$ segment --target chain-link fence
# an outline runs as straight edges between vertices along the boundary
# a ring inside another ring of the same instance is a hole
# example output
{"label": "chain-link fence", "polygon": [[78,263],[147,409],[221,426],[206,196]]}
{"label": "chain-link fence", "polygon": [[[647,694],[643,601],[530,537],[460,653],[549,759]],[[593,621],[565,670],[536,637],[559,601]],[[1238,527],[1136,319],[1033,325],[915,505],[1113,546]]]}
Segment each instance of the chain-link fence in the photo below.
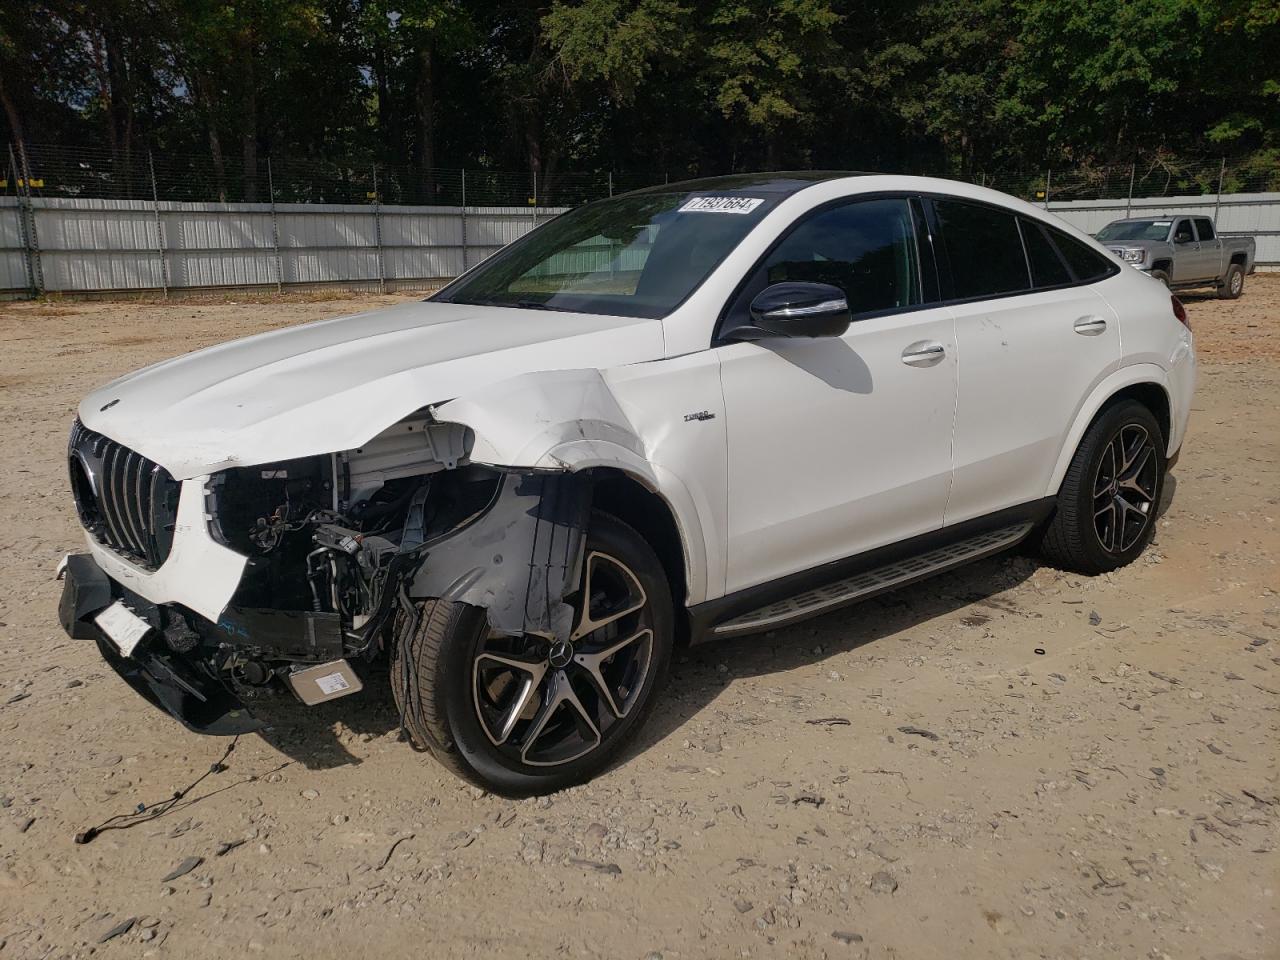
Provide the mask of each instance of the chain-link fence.
{"label": "chain-link fence", "polygon": [[[116,154],[106,148],[29,144],[22,148],[10,145],[0,194],[16,195],[29,186],[30,196],[132,200],[367,204],[451,206],[570,206],[652,184],[686,177],[650,172],[497,171],[485,168],[423,168],[412,164],[296,157],[246,159],[239,155],[179,154],[141,149]],[[934,169],[905,169],[885,172],[956,176],[1032,201],[1094,200],[1280,191],[1280,151],[1233,158],[1221,157],[1194,161],[1165,158],[1142,161],[1029,170],[977,171],[966,177]]]}
{"label": "chain-link fence", "polygon": [[552,172],[541,174],[486,169],[424,168],[411,164],[305,158],[258,158],[246,163],[241,157],[216,157],[212,154],[179,154],[142,150],[117,155],[105,148],[38,144],[10,145],[5,162],[6,174],[0,177],[0,195],[19,195],[29,187],[31,197],[202,202],[326,203],[449,206],[572,206],[663,180],[639,174]]}

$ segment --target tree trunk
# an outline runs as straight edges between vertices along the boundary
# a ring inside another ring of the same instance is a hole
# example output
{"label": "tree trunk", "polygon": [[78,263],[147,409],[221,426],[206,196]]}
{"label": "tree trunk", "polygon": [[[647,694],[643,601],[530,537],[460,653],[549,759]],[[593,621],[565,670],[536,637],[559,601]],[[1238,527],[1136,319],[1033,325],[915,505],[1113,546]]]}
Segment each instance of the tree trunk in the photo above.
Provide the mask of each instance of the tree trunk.
{"label": "tree trunk", "polygon": [[420,52],[418,82],[416,91],[419,132],[418,156],[426,202],[434,200],[435,190],[433,170],[435,166],[435,141],[434,128],[435,106],[434,71],[434,43],[427,40]]}
{"label": "tree trunk", "polygon": [[0,105],[3,109],[9,125],[16,148],[20,151],[25,151],[25,138],[20,116],[16,104],[8,92],[4,77],[0,73]]}
{"label": "tree trunk", "polygon": [[257,164],[258,144],[258,121],[257,92],[255,76],[255,48],[252,35],[246,31],[241,35],[240,52],[242,79],[244,94],[242,120],[243,200],[250,203],[256,201],[258,174]]}
{"label": "tree trunk", "polygon": [[226,202],[227,198],[226,176],[225,163],[220,138],[215,124],[211,116],[208,125],[208,137],[217,193],[220,202]]}
{"label": "tree trunk", "polygon": [[113,29],[105,29],[103,33],[108,95],[108,108],[107,117],[113,150],[113,160],[118,178],[125,186],[125,194],[128,199],[133,199],[132,178],[132,121],[133,109],[128,62],[121,38]]}

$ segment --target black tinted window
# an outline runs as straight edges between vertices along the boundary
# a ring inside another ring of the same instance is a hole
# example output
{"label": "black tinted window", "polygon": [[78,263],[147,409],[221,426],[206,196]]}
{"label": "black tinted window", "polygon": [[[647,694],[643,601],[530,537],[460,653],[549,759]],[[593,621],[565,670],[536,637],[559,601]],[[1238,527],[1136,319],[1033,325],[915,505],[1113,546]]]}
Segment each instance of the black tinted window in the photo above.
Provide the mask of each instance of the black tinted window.
{"label": "black tinted window", "polygon": [[843,290],[854,315],[894,310],[922,302],[919,261],[912,224],[912,215],[907,199],[884,199],[855,202],[820,211],[802,222],[769,254],[763,266],[763,277],[757,277],[749,292],[753,295],[766,285],[788,281],[806,281],[832,284]]}
{"label": "black tinted window", "polygon": [[1195,223],[1197,236],[1200,241],[1210,241],[1216,238],[1212,222],[1207,218],[1196,218]]}
{"label": "black tinted window", "polygon": [[1028,271],[1015,215],[991,208],[957,201],[943,200],[934,203],[949,259],[955,298],[965,299],[1016,292],[1029,288]]}
{"label": "black tinted window", "polygon": [[1184,219],[1177,222],[1174,233],[1174,242],[1192,242],[1194,238],[1190,220]]}
{"label": "black tinted window", "polygon": [[1051,228],[1047,228],[1058,249],[1079,282],[1087,282],[1100,279],[1114,272],[1118,267],[1111,259],[1061,231]]}
{"label": "black tinted window", "polygon": [[1030,221],[1020,219],[1019,223],[1032,275],[1033,285],[1037,288],[1049,287],[1072,283],[1073,279],[1071,274],[1053,246],[1044,234],[1040,226]]}

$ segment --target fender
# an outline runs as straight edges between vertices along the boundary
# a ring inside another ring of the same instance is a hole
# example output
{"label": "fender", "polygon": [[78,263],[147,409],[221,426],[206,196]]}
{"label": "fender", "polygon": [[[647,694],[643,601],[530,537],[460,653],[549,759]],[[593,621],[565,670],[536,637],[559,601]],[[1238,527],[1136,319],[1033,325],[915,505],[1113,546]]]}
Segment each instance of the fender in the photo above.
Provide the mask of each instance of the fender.
{"label": "fender", "polygon": [[576,473],[596,468],[610,468],[624,473],[661,498],[670,510],[682,541],[688,604],[707,599],[709,578],[713,583],[718,572],[707,567],[715,552],[708,549],[700,512],[686,484],[676,474],[649,459],[647,448],[598,369],[581,369],[522,375],[486,388],[481,396],[465,396],[430,408],[435,420],[466,425],[473,433],[470,462],[505,468]]}
{"label": "fender", "polygon": [[[1123,367],[1109,375],[1098,384],[1078,409],[1062,446],[1044,496],[1056,496],[1067,470],[1084,433],[1099,411],[1112,396],[1124,388],[1137,384],[1152,383],[1161,386],[1173,411],[1167,371],[1157,364],[1141,363]],[[1168,455],[1177,449],[1180,439],[1174,428],[1170,433]]]}

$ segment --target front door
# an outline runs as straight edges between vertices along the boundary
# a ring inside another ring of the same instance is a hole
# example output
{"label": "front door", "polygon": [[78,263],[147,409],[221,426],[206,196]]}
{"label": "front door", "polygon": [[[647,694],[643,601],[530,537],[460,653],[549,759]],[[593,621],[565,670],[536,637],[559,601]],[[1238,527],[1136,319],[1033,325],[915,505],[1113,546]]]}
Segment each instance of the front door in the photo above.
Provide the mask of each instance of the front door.
{"label": "front door", "polygon": [[1178,218],[1173,227],[1174,262],[1172,266],[1171,279],[1173,283],[1188,283],[1203,279],[1203,262],[1191,218]]}
{"label": "front door", "polygon": [[757,267],[729,312],[746,312],[751,298],[769,284],[790,280],[832,283],[844,290],[855,319],[844,336],[818,339],[773,338],[719,345],[728,444],[727,591],[732,592],[941,527],[950,482],[957,368],[953,318],[948,308],[923,306],[937,296],[931,256],[921,261],[920,226],[906,197],[853,201],[817,210],[801,220]]}

